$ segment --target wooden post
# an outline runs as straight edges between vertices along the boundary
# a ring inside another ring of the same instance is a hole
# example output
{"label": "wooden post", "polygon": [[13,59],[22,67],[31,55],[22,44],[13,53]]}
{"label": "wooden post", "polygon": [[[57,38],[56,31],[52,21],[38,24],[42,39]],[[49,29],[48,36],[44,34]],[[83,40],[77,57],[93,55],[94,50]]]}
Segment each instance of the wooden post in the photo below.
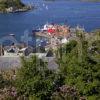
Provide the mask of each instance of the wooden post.
{"label": "wooden post", "polygon": [[0,56],[3,56],[4,54],[4,52],[2,44],[0,46]]}

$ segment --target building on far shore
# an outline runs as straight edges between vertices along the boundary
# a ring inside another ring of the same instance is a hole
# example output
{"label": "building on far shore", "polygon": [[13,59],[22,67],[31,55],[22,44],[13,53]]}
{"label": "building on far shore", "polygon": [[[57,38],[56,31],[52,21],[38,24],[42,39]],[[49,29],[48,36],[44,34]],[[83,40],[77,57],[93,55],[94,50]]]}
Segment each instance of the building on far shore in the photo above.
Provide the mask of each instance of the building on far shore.
{"label": "building on far shore", "polygon": [[12,7],[8,7],[10,8],[6,8],[6,12],[13,12],[14,8]]}

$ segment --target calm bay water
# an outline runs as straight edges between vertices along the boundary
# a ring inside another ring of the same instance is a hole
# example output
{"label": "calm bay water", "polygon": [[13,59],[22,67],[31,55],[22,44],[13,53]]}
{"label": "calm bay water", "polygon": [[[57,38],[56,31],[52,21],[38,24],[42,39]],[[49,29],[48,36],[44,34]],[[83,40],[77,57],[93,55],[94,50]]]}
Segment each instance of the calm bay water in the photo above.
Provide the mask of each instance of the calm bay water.
{"label": "calm bay water", "polygon": [[45,24],[47,22],[60,23],[60,24],[64,23],[69,25],[73,27],[79,24],[80,25],[85,27],[86,31],[90,31],[94,30],[98,28],[100,28],[100,3],[86,2],[78,2],[70,1],[72,2],[62,1],[63,0],[56,2],[45,2],[41,0],[22,0],[24,3],[29,4],[36,4],[37,7],[38,5],[38,9],[33,10],[26,12],[21,13],[5,14],[0,14],[0,37],[2,37],[8,35],[10,33],[14,33],[16,36],[18,40],[20,36],[23,35],[23,34],[25,30],[29,30],[31,32],[33,28],[38,28]]}

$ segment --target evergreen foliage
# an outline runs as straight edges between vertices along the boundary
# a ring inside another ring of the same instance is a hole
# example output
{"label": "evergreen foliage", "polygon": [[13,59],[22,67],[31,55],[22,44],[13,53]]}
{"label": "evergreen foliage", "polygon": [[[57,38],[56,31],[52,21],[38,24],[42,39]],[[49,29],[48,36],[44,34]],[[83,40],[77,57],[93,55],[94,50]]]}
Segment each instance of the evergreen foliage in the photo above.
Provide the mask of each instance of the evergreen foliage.
{"label": "evergreen foliage", "polygon": [[50,98],[50,96],[54,90],[55,90],[57,86],[61,86],[59,85],[63,83],[58,81],[62,81],[60,79],[60,75],[56,74],[55,71],[52,71],[47,68],[47,64],[40,59],[39,59],[35,56],[31,57],[33,58],[28,59],[22,58],[22,65],[21,69],[19,69],[17,76],[16,83],[17,89],[20,95],[22,95],[22,94],[26,96],[27,97],[34,98],[38,98],[35,100],[47,100],[47,99],[49,100]]}
{"label": "evergreen foliage", "polygon": [[[100,33],[98,32],[90,37],[86,38],[84,33],[80,32],[77,31],[75,39],[69,41],[69,43],[62,45],[55,51],[56,55],[56,60],[59,66],[58,70],[49,70],[47,66],[47,63],[40,59],[35,56],[30,57],[32,58],[24,57],[21,58],[22,64],[21,68],[18,69],[15,80],[12,81],[14,81],[14,85],[10,83],[11,86],[13,85],[14,87],[15,88],[13,89],[11,88],[11,94],[13,90],[16,90],[12,93],[17,93],[16,94],[14,98],[15,98],[19,100],[100,100]],[[0,88],[4,88],[7,85],[8,81],[4,79],[2,75],[0,75]],[[49,53],[51,54],[51,50]]]}
{"label": "evergreen foliage", "polygon": [[17,9],[25,7],[25,5],[19,0],[1,0],[0,3],[0,11],[5,12],[7,8],[14,7],[12,8]]}
{"label": "evergreen foliage", "polygon": [[[73,41],[76,43],[77,41],[77,45],[73,46],[72,47],[73,42],[70,41],[65,47],[63,47],[61,48],[65,50],[65,52],[62,52],[62,58],[58,62],[60,66],[60,72],[64,74],[66,78],[65,79],[65,84],[72,86],[75,86],[79,91],[80,95],[84,95],[89,99],[87,100],[92,100],[92,99],[89,98],[94,98],[93,100],[98,100],[100,99],[99,96],[100,98],[100,60],[96,60],[100,58],[100,54],[99,50],[100,48],[100,44],[99,40],[93,42],[92,44],[92,48],[96,49],[92,52],[94,52],[94,55],[89,48],[90,48],[88,44],[89,41],[85,39],[83,32],[82,34],[77,36],[78,37],[76,41]],[[77,58],[79,57],[80,59],[80,54],[77,53],[81,52],[78,50],[81,50],[82,54],[81,56],[81,60]],[[94,58],[97,54],[98,57],[95,61],[95,58]],[[82,44],[81,48],[80,48],[80,44]],[[93,45],[94,43],[94,47]],[[90,53],[91,51],[91,55]],[[67,48],[69,49],[66,49]]]}

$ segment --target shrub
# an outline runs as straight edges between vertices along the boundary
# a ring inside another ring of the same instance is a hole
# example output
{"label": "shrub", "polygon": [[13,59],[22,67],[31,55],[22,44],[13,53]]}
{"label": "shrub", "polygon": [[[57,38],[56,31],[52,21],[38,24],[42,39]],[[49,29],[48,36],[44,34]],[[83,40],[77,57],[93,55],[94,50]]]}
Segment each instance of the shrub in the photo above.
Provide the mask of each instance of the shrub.
{"label": "shrub", "polygon": [[62,84],[58,81],[60,81],[61,77],[59,79],[59,75],[56,75],[55,71],[50,70],[47,68],[47,64],[40,59],[39,59],[35,56],[32,57],[28,59],[24,58],[22,58],[22,66],[19,70],[17,74],[16,85],[19,95],[25,95],[27,97],[33,98],[31,97],[40,98],[38,99],[43,100],[47,99],[49,100],[52,93],[57,86],[60,86],[57,84]]}

